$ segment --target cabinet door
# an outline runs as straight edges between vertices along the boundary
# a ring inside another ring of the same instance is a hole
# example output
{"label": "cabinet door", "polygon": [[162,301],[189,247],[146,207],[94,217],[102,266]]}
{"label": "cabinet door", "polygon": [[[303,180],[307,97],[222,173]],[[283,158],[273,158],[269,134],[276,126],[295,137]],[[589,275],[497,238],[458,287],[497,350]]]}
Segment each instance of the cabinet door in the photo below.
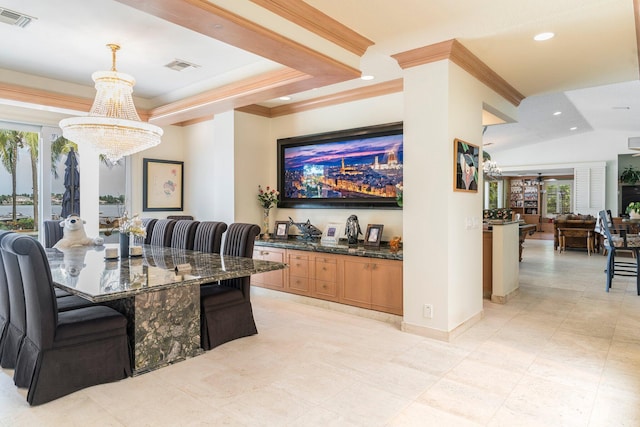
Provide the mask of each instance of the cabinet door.
{"label": "cabinet door", "polygon": [[371,266],[371,297],[372,309],[398,315],[402,315],[403,301],[403,288],[402,263],[398,261],[390,261],[388,262],[377,262]]}
{"label": "cabinet door", "polygon": [[[252,284],[278,290],[284,290],[284,270],[277,270],[264,273],[252,275]],[[259,259],[269,261],[280,262],[280,263],[284,262],[284,250],[277,248],[256,248],[254,251],[254,259]]]}
{"label": "cabinet door", "polygon": [[365,308],[371,308],[371,269],[373,264],[369,259],[359,260],[350,260],[349,257],[344,257],[343,262],[344,266],[341,280],[342,288],[341,298],[345,303]]}

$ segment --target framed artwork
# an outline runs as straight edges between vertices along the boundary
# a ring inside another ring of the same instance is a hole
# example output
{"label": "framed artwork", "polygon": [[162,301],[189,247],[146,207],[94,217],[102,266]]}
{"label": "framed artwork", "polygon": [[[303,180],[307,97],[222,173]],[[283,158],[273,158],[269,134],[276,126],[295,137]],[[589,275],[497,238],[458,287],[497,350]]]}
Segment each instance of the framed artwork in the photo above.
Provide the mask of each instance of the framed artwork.
{"label": "framed artwork", "polygon": [[380,224],[368,224],[367,227],[364,240],[364,247],[379,247],[381,242],[382,234],[384,225]]}
{"label": "framed artwork", "polygon": [[459,139],[454,139],[454,191],[473,192],[478,192],[479,152],[479,146],[468,143]]}
{"label": "framed artwork", "polygon": [[328,223],[324,230],[321,238],[321,242],[325,244],[337,244],[341,235],[340,228],[342,226],[344,226],[340,223]]}
{"label": "framed artwork", "polygon": [[143,159],[143,211],[183,211],[183,162],[177,161],[150,159]]}
{"label": "framed artwork", "polygon": [[274,230],[275,238],[280,239],[287,239],[288,237],[289,225],[290,225],[289,221],[276,221]]}

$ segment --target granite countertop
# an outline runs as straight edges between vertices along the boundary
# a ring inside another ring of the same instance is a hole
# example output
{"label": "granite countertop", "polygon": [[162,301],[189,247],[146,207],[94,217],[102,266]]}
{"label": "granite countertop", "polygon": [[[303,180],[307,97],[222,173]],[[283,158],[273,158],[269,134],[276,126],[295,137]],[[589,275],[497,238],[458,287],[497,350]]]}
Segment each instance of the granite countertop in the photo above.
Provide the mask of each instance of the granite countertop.
{"label": "granite countertop", "polygon": [[337,254],[340,255],[349,255],[373,258],[396,260],[403,260],[403,250],[401,249],[396,252],[392,252],[387,242],[382,242],[379,248],[364,247],[362,240],[356,246],[349,246],[344,238],[337,244],[324,244],[320,242],[320,239],[304,240],[291,235],[288,239],[270,239],[266,240],[258,239],[255,242],[255,247],[273,247],[298,250]]}
{"label": "granite countertop", "polygon": [[[61,288],[95,302],[99,302],[127,297],[142,293],[159,290],[212,282],[286,268],[287,264],[259,260],[164,247],[144,245],[142,257],[128,258],[104,259],[104,247],[118,247],[118,245],[108,244],[104,246],[71,248],[63,251],[55,249],[45,249],[54,281]],[[189,267],[185,270],[175,271],[176,266]]]}

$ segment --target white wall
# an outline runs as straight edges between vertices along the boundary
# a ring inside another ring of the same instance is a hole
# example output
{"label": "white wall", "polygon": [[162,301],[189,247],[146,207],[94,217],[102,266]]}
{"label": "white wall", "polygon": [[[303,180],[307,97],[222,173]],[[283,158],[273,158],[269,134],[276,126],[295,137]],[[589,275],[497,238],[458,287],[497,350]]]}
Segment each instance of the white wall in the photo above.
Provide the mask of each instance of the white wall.
{"label": "white wall", "polygon": [[606,162],[606,207],[614,212],[619,212],[618,201],[618,171],[617,164],[618,154],[625,154],[632,153],[627,147],[627,138],[634,135],[621,131],[598,130],[590,132],[581,133],[567,138],[556,139],[512,149],[502,150],[496,147],[491,149],[492,159],[496,161],[500,167],[513,167],[530,166],[534,168],[539,165],[552,166],[556,164],[577,164],[587,162]]}
{"label": "white wall", "polygon": [[[276,168],[276,146],[270,135],[270,119],[245,113],[237,112],[235,116],[235,145],[236,167],[234,180],[236,204],[236,221],[258,224],[262,228],[262,209],[257,199],[258,191],[258,185],[277,187]],[[274,209],[270,216],[271,229],[274,223]]]}
{"label": "white wall", "polygon": [[[182,212],[168,211],[143,212],[143,201],[142,197],[143,181],[143,158],[180,161],[184,161],[186,152],[185,145],[184,129],[176,126],[163,127],[164,133],[162,137],[162,142],[157,146],[139,153],[130,156],[131,170],[131,197],[130,214],[139,214],[144,217],[163,218],[171,214],[179,214]],[[192,181],[185,175],[184,189],[186,194]],[[189,212],[188,200],[185,196],[185,201],[184,212]],[[184,166],[185,170],[191,166],[186,161]]]}

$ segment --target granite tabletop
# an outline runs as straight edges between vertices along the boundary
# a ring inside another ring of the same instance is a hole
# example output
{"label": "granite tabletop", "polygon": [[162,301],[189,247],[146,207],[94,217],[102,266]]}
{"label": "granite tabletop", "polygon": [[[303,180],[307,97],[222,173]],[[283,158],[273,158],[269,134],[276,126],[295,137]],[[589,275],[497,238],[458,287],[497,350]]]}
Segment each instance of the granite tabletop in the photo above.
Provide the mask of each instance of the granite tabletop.
{"label": "granite tabletop", "polygon": [[240,257],[233,257],[174,248],[143,245],[143,256],[125,258],[105,259],[105,248],[118,247],[117,243],[93,247],[77,247],[63,250],[53,249],[46,249],[53,280],[56,286],[94,302],[99,302],[128,297],[141,293],[190,285],[214,282],[220,280],[242,277],[258,273],[287,268],[287,264]]}
{"label": "granite tabletop", "polygon": [[258,239],[255,243],[255,247],[276,247],[290,249],[347,255],[394,260],[403,260],[403,253],[402,249],[394,252],[390,248],[387,242],[382,242],[379,248],[371,247],[364,247],[362,240],[356,245],[350,246],[342,238],[338,244],[329,244],[323,243],[318,239],[305,240],[297,237],[290,236],[288,239]]}

